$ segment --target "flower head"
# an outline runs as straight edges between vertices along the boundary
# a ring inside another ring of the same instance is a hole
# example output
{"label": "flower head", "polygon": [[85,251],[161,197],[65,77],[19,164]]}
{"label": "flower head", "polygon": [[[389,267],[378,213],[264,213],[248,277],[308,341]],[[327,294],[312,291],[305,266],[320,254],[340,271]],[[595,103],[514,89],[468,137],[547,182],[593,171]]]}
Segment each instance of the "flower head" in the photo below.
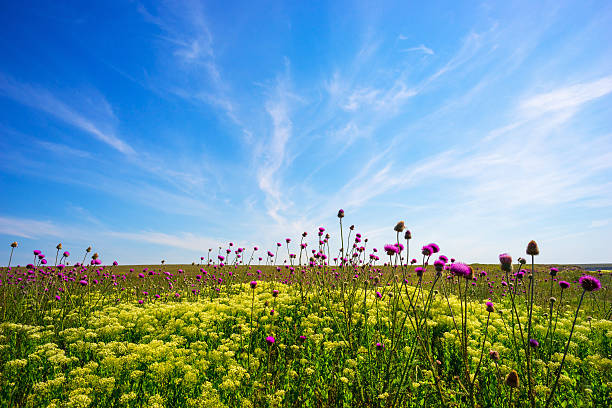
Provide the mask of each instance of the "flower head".
{"label": "flower head", "polygon": [[487,301],[486,304],[486,311],[490,313],[493,313],[495,311],[493,303],[491,301]]}
{"label": "flower head", "polygon": [[11,245],[9,245],[13,248],[16,248],[18,245],[19,244],[15,241],[16,242],[11,243]]}
{"label": "flower head", "polygon": [[432,250],[433,253],[437,253],[440,251],[440,247],[437,244],[433,243],[428,244],[428,245]]}
{"label": "flower head", "polygon": [[511,370],[506,377],[505,382],[506,385],[512,388],[518,388],[519,384],[519,378],[517,373],[515,370]]}
{"label": "flower head", "polygon": [[412,239],[411,231],[410,230],[406,230],[404,236],[405,239],[408,240]]}
{"label": "flower head", "polygon": [[470,270],[469,266],[463,263],[453,263],[450,268],[451,273],[457,276],[459,276],[468,277],[470,274]]}
{"label": "flower head", "polygon": [[530,339],[529,342],[529,346],[533,348],[535,348],[539,347],[539,342],[535,339]]}
{"label": "flower head", "polygon": [[559,281],[559,285],[561,288],[562,289],[568,289],[570,287],[570,283],[566,281]]}
{"label": "flower head", "polygon": [[590,291],[588,292],[595,291],[601,289],[601,284],[600,282],[597,278],[587,275],[580,277],[579,282],[582,287],[585,291]]}
{"label": "flower head", "polygon": [[394,245],[390,244],[388,244],[384,246],[384,250],[386,251],[387,255],[391,256],[396,254],[399,253],[399,248]]}
{"label": "flower head", "polygon": [[505,272],[511,272],[512,270],[512,258],[509,254],[505,253],[503,253],[499,255],[499,260],[501,265],[501,269]]}
{"label": "flower head", "polygon": [[526,251],[527,255],[529,255],[534,256],[539,255],[539,249],[537,243],[533,240],[531,240],[528,244]]}
{"label": "flower head", "polygon": [[551,267],[550,270],[550,275],[552,276],[556,276],[558,272],[558,268],[554,267]]}
{"label": "flower head", "polygon": [[490,350],[489,353],[489,357],[494,361],[498,361],[500,357],[499,352],[498,352],[494,350]]}
{"label": "flower head", "polygon": [[434,249],[431,246],[427,245],[422,247],[422,254],[425,256],[430,256],[434,253]]}
{"label": "flower head", "polygon": [[376,349],[380,351],[384,349],[384,345],[378,342],[377,342],[375,346],[376,346]]}
{"label": "flower head", "polygon": [[275,342],[275,338],[272,336],[267,336],[266,339],[265,339],[268,345],[273,345]]}
{"label": "flower head", "polygon": [[394,228],[394,231],[399,232],[403,232],[405,228],[405,224],[404,221],[399,221]]}
{"label": "flower head", "polygon": [[254,289],[255,289],[257,285],[257,281],[251,281],[250,284],[251,288]]}

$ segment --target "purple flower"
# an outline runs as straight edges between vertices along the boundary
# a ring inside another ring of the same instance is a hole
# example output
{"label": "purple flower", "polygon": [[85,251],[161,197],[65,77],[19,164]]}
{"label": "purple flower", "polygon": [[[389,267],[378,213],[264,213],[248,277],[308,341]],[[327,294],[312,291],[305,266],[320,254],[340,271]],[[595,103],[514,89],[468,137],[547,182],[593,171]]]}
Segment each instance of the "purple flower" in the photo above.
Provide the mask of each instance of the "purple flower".
{"label": "purple flower", "polygon": [[88,285],[88,281],[83,279],[84,280],[80,280],[79,283],[80,284],[83,286],[84,286]]}
{"label": "purple flower", "polygon": [[422,277],[425,270],[423,267],[416,267],[415,270],[415,272],[418,277]]}
{"label": "purple flower", "polygon": [[57,301],[61,300],[61,296],[60,295],[56,295],[55,297]]}
{"label": "purple flower", "polygon": [[376,346],[375,344],[377,350],[379,350],[379,351],[384,349],[384,345],[378,342],[377,341]]}
{"label": "purple flower", "polygon": [[391,256],[396,254],[399,253],[399,248],[394,245],[390,244],[388,244],[384,246],[384,250],[386,251],[387,255]]}
{"label": "purple flower", "polygon": [[470,275],[470,270],[469,266],[463,263],[453,263],[450,268],[451,273],[457,276],[461,276],[466,277]]}
{"label": "purple flower", "polygon": [[33,253],[36,257],[37,256],[41,254],[43,252],[39,250],[34,250]]}
{"label": "purple flower", "polygon": [[304,343],[306,340],[307,339],[305,335],[300,335],[298,338],[298,339],[300,343]]}
{"label": "purple flower", "polygon": [[493,313],[495,311],[493,303],[491,301],[487,301],[486,304],[486,311],[490,313]]}
{"label": "purple flower", "polygon": [[63,254],[63,256],[67,258],[68,257],[70,256],[70,253],[67,251],[66,250]]}
{"label": "purple flower", "polygon": [[550,270],[550,275],[552,276],[556,276],[558,272],[558,268],[554,267],[551,267]]}
{"label": "purple flower", "polygon": [[431,246],[427,245],[422,247],[422,254],[425,256],[430,256],[434,253],[434,249]]}
{"label": "purple flower", "polygon": [[435,243],[431,243],[427,245],[431,248],[432,248],[433,253],[438,253],[440,251],[440,247],[436,244]]}
{"label": "purple flower", "polygon": [[561,288],[562,289],[568,289],[570,287],[570,283],[566,281],[559,281],[559,285]]}
{"label": "purple flower", "polygon": [[445,265],[445,263],[443,260],[439,259],[435,261],[434,260],[434,265],[435,269],[437,272],[441,272],[443,269]]}
{"label": "purple flower", "polygon": [[443,261],[444,263],[448,263],[448,258],[444,255],[440,255],[439,258],[439,260]]}
{"label": "purple flower", "polygon": [[279,293],[279,291],[275,289],[272,291],[272,293],[273,297],[277,297]]}
{"label": "purple flower", "polygon": [[533,348],[535,348],[539,347],[539,342],[535,339],[530,339],[529,342],[529,346]]}
{"label": "purple flower", "polygon": [[269,345],[273,345],[275,342],[275,338],[272,336],[267,336],[269,337],[265,337],[267,338],[265,339],[268,344]]}
{"label": "purple flower", "polygon": [[601,284],[600,282],[597,278],[587,275],[580,277],[579,282],[582,287],[585,291],[590,291],[588,292],[595,291],[601,289]]}
{"label": "purple flower", "polygon": [[251,281],[250,284],[251,288],[254,289],[255,289],[257,285],[257,281]]}

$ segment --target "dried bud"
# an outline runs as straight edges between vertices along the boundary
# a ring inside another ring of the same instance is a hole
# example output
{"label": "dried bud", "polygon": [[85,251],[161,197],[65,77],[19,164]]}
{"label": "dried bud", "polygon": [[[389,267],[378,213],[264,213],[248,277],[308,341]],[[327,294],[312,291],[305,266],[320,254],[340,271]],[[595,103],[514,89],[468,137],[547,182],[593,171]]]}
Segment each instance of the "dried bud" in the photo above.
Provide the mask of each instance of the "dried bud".
{"label": "dried bud", "polygon": [[56,247],[57,250],[61,250],[62,248],[62,243],[59,243]]}
{"label": "dried bud", "polygon": [[505,382],[506,385],[512,388],[518,388],[519,384],[519,378],[517,373],[515,370],[511,370],[506,377]]}
{"label": "dried bud", "polygon": [[531,240],[528,245],[526,251],[527,255],[529,255],[534,256],[539,255],[539,249],[537,243],[533,240]]}
{"label": "dried bud", "polygon": [[494,350],[490,350],[489,355],[490,358],[494,361],[499,361],[500,357],[499,352],[498,352]]}
{"label": "dried bud", "polygon": [[92,247],[90,245],[86,250],[87,254],[88,253],[92,251]]}
{"label": "dried bud", "polygon": [[399,232],[403,232],[405,228],[405,226],[404,221],[399,221],[394,228],[394,231]]}
{"label": "dried bud", "polygon": [[344,217],[345,214],[343,209],[340,209],[338,212],[338,218],[340,218],[340,219]]}
{"label": "dried bud", "polygon": [[526,259],[521,257],[519,257],[518,260],[518,262],[522,265],[526,264]]}
{"label": "dried bud", "polygon": [[13,242],[11,245],[12,248],[16,248],[18,245],[18,243],[17,242]]}
{"label": "dried bud", "polygon": [[94,253],[92,256],[92,260],[93,258],[94,260],[99,258],[99,254],[98,253]]}

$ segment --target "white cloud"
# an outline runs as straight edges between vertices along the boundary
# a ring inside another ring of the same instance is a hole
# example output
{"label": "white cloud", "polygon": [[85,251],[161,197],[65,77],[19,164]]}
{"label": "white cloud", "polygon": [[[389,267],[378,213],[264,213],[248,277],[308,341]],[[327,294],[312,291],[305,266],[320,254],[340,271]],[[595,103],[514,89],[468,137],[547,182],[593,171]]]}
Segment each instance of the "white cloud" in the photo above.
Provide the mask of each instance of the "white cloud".
{"label": "white cloud", "polygon": [[[90,118],[87,113],[80,113],[76,107],[70,106],[59,99],[49,91],[41,87],[24,84],[0,74],[0,93],[11,99],[24,105],[44,112],[62,121],[87,133],[122,153],[131,155],[134,151],[131,146],[115,135],[111,129],[104,129],[104,127],[108,127],[107,123],[99,122]],[[102,97],[94,96],[97,101],[93,104],[86,104],[87,100],[83,100],[79,106],[89,106],[94,105],[103,108],[104,112],[88,112],[96,116],[102,115],[109,122],[115,121],[114,115],[109,110],[109,105]]]}
{"label": "white cloud", "polygon": [[423,44],[419,45],[420,46],[404,49],[401,51],[405,52],[420,51],[424,53],[429,55],[433,55],[435,53],[434,52],[431,48],[427,47]]}
{"label": "white cloud", "polygon": [[604,96],[612,92],[612,75],[589,82],[584,82],[554,90],[550,92],[538,94],[527,99],[520,104],[520,109],[528,115],[532,116],[554,111],[576,108],[581,105],[590,101]]}

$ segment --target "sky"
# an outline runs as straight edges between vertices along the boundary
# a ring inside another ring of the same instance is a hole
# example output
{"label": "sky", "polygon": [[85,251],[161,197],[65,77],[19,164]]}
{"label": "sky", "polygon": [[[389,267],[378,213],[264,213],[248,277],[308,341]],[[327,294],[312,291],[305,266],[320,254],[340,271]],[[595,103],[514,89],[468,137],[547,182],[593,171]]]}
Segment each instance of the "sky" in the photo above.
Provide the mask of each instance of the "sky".
{"label": "sky", "polygon": [[18,241],[12,264],[30,262],[33,248],[52,256],[59,241],[77,262],[90,244],[106,264],[116,260],[122,264],[189,263],[228,243],[267,251],[290,237],[294,253],[302,231],[308,232],[309,250],[315,246],[317,228],[323,226],[331,235],[332,249],[339,246],[338,208],[345,209],[344,228],[352,224],[368,239],[368,250],[395,241],[394,225],[401,219],[412,232],[411,253],[430,242],[437,242],[445,255],[465,261],[495,263],[500,252],[522,257],[531,238],[539,242],[541,263],[612,262],[612,40],[612,4],[608,1],[574,1],[290,2],[276,1],[207,2],[183,1],[31,2],[0,2],[0,192],[0,265],[8,262],[11,241]]}

